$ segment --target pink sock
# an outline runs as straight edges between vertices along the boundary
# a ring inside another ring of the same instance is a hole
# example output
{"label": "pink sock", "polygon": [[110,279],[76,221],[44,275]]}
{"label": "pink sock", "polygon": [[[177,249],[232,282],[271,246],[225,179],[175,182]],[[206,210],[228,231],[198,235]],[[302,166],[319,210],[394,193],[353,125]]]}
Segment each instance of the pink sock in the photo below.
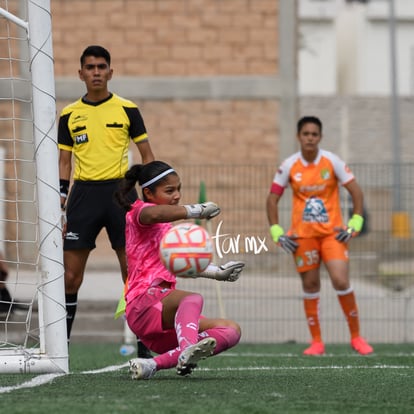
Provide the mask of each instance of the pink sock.
{"label": "pink sock", "polygon": [[[233,328],[224,326],[209,329],[203,332],[198,335],[197,342],[207,337],[212,337],[216,339],[217,343],[214,351],[214,355],[218,354],[236,345],[239,341],[241,336],[237,330]],[[175,349],[153,357],[157,365],[157,370],[167,369],[172,368],[176,366],[178,361],[178,357],[182,351],[177,347]]]}
{"label": "pink sock", "polygon": [[226,350],[235,346],[239,342],[241,335],[237,330],[231,327],[221,326],[222,327],[217,327],[209,329],[201,333],[200,341],[204,337],[208,336],[215,338],[217,343],[214,351],[214,355],[218,354]]}
{"label": "pink sock", "polygon": [[198,342],[199,320],[203,305],[203,297],[198,294],[191,294],[191,295],[184,297],[179,304],[175,317],[175,328],[179,347],[182,351],[189,346]]}
{"label": "pink sock", "polygon": [[179,356],[181,352],[179,348],[175,348],[175,349],[156,356],[155,355],[154,359],[157,365],[157,370],[167,369],[172,368],[176,366],[178,361],[178,356]]}

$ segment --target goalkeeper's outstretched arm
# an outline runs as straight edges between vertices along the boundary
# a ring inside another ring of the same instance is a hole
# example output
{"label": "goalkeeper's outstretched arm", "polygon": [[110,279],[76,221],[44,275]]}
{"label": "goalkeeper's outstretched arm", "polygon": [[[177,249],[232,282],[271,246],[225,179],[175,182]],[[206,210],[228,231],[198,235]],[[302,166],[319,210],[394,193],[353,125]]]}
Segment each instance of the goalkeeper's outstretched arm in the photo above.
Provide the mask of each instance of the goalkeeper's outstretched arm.
{"label": "goalkeeper's outstretched arm", "polygon": [[239,261],[231,261],[227,263],[219,266],[212,263],[202,272],[194,276],[194,278],[199,278],[199,277],[217,280],[220,281],[227,281],[232,282],[237,281],[246,263]]}

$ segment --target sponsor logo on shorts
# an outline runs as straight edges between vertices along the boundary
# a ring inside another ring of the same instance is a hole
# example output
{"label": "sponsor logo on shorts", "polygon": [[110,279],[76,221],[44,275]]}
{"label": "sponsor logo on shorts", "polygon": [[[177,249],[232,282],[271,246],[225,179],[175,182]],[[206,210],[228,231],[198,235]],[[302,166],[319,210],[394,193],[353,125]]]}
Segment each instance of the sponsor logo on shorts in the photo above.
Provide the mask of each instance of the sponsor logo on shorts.
{"label": "sponsor logo on shorts", "polygon": [[78,233],[68,232],[66,235],[65,239],[68,240],[79,240],[79,235]]}

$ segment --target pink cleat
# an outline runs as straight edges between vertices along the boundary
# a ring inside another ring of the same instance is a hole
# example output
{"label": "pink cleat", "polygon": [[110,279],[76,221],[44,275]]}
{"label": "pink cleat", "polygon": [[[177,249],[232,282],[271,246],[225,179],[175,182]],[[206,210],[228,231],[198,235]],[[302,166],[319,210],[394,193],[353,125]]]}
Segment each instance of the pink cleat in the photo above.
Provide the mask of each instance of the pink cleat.
{"label": "pink cleat", "polygon": [[307,355],[314,356],[323,355],[325,352],[325,347],[323,342],[312,341],[311,346],[304,350],[303,355]]}
{"label": "pink cleat", "polygon": [[360,354],[363,355],[367,355],[373,353],[373,348],[367,343],[365,339],[359,336],[360,337],[353,338],[351,341],[351,347]]}

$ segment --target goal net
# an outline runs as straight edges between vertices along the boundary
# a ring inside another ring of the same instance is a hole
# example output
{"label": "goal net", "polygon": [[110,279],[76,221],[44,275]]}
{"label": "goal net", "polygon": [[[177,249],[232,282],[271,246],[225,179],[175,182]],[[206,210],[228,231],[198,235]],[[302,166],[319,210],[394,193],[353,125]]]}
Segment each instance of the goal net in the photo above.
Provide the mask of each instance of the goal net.
{"label": "goal net", "polygon": [[50,0],[0,0],[0,250],[7,273],[0,278],[0,373],[33,373],[68,372],[68,348],[66,338],[66,321],[60,203],[58,180],[58,152],[56,134],[56,107],[54,86],[50,4]]}

